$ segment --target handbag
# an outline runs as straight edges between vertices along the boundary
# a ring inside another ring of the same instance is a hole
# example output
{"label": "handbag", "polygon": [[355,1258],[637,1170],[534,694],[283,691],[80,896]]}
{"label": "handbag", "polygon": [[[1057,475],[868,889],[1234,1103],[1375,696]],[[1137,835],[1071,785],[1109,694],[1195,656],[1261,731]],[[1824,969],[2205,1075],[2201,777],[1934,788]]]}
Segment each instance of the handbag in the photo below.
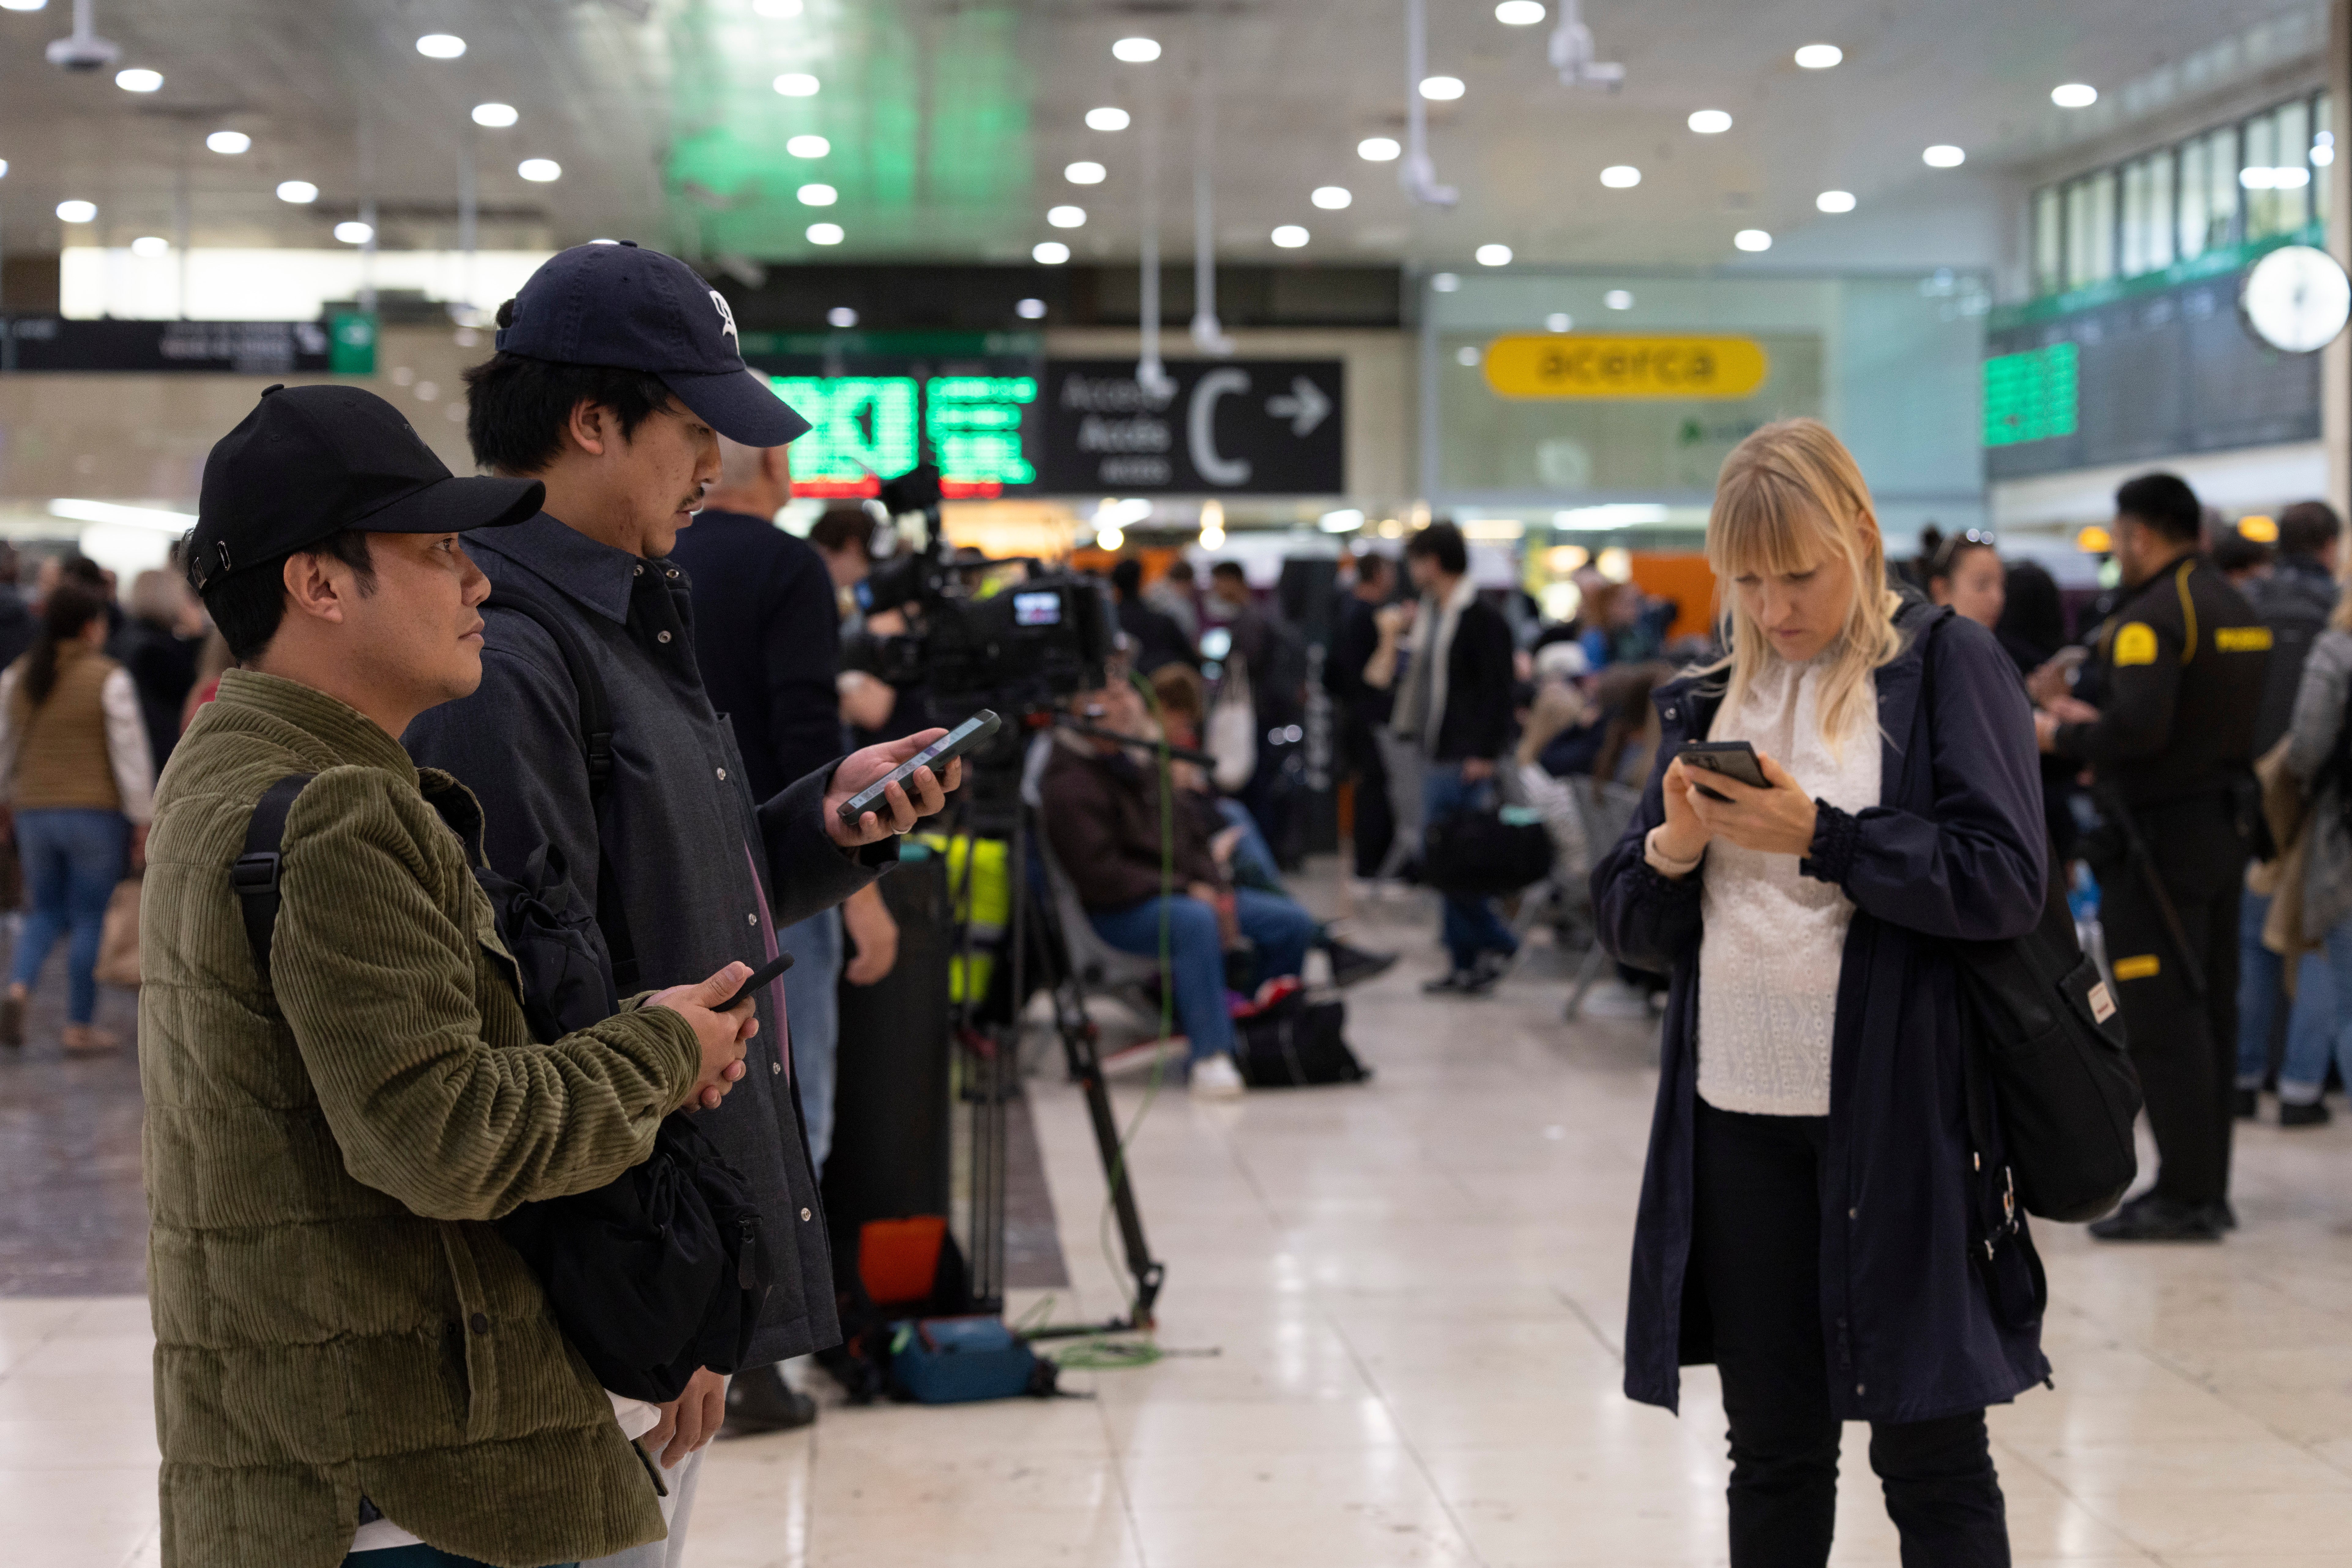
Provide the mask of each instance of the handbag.
{"label": "handbag", "polygon": [[1507,896],[1544,879],[1550,872],[1555,848],[1538,811],[1527,806],[1507,806],[1464,809],[1428,826],[1424,831],[1422,881],[1440,892],[1470,896]]}
{"label": "handbag", "polygon": [[1255,773],[1257,760],[1256,719],[1255,700],[1246,663],[1236,654],[1227,658],[1216,698],[1204,724],[1203,747],[1214,759],[1213,776],[1221,791],[1235,793],[1246,786]]}
{"label": "handbag", "polygon": [[100,952],[94,971],[96,980],[109,985],[134,989],[141,985],[141,937],[140,929],[142,881],[134,875],[118,882],[110,896],[102,923]]}
{"label": "handbag", "polygon": [[1245,1083],[1255,1089],[1360,1082],[1372,1077],[1344,1040],[1345,1004],[1336,999],[1310,1001],[1302,991],[1293,990],[1258,1009],[1234,1019],[1236,1059]]}

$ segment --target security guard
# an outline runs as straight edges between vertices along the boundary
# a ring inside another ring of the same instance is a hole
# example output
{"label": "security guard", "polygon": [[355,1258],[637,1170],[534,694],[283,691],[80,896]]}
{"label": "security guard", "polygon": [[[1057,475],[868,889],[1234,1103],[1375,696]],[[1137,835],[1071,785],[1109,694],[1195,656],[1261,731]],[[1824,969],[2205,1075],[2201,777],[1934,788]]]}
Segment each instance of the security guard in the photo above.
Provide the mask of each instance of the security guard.
{"label": "security guard", "polygon": [[2105,827],[2084,847],[2099,880],[2105,942],[2161,1163],[2154,1189],[2090,1228],[2104,1240],[2216,1240],[2234,1222],[2227,1203],[2235,1061],[2239,904],[2255,813],[2251,761],[2272,635],[2224,576],[2199,555],[2201,507],[2188,484],[2168,473],[2134,478],[2118,489],[2112,542],[2125,587],[2097,634],[2089,677],[2101,705],[2058,696],[2035,719],[2043,750],[2091,765]]}

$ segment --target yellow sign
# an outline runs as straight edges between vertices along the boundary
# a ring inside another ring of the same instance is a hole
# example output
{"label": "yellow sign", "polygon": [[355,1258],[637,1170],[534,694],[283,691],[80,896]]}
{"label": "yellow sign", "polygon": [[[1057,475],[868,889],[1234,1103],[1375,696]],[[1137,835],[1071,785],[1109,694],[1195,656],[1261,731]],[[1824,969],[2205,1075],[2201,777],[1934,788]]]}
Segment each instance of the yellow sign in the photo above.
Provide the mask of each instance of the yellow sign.
{"label": "yellow sign", "polygon": [[1501,396],[1522,398],[1675,399],[1729,399],[1749,396],[1761,386],[1769,371],[1769,359],[1762,345],[1750,338],[1727,336],[1664,337],[1563,333],[1504,336],[1489,343],[1483,360],[1489,386]]}

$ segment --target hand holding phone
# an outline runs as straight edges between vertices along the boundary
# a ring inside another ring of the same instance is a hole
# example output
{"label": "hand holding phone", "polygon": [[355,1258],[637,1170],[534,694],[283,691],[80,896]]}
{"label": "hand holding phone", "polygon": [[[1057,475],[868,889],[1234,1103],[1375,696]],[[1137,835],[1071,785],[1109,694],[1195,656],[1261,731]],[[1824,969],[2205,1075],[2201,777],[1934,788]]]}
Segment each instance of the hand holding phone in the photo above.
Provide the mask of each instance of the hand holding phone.
{"label": "hand holding phone", "polygon": [[754,972],[730,997],[713,1011],[728,1013],[753,999],[758,992],[782,976],[795,963],[794,954],[782,952]]}
{"label": "hand holding phone", "polygon": [[881,811],[888,790],[894,784],[903,788],[917,771],[928,767],[939,774],[947,763],[979,747],[997,732],[1003,721],[995,712],[984,710],[851,796],[838,806],[838,816],[846,826],[856,829],[866,813]]}
{"label": "hand holding phone", "polygon": [[[1686,743],[1676,752],[1676,760],[1684,763],[1686,769],[1703,769],[1759,789],[1771,787],[1751,742],[1744,741],[1695,742]],[[1731,797],[1693,780],[1693,787],[1710,799],[1730,805]]]}

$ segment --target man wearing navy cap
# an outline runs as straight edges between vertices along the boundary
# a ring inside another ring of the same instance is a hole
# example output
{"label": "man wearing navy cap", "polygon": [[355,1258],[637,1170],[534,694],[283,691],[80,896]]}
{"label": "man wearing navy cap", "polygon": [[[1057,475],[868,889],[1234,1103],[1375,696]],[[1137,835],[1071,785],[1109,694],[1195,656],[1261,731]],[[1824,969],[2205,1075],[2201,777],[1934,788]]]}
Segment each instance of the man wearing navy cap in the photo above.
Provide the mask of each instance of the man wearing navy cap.
{"label": "man wearing navy cap", "polygon": [[[895,837],[942,802],[940,783],[921,771],[883,819],[846,829],[835,808],[942,732],[935,730],[861,752],[757,801],[729,724],[711,708],[697,662],[688,580],[669,552],[720,472],[719,435],[755,447],[783,446],[809,426],[746,367],[727,301],[683,262],[626,243],[580,246],[551,258],[499,311],[496,355],[467,372],[469,440],[478,461],[496,474],[545,483],[544,511],[481,542],[478,560],[491,581],[480,690],[425,716],[405,736],[415,756],[465,778],[482,798],[491,864],[518,869],[543,845],[556,848],[576,892],[594,908],[620,990],[739,958],[758,964],[778,952],[776,931],[841,902],[896,859]],[[753,1188],[776,1257],[776,1283],[756,1330],[749,1363],[779,1363],[838,1341],[824,1223],[791,1076],[781,984],[758,996],[761,1024],[745,1083],[701,1124]],[[702,1373],[644,1439],[673,1472],[669,1543],[605,1560],[643,1568],[678,1562],[703,1444],[730,1407],[724,1378]],[[609,710],[610,754],[590,763],[586,700],[600,687]],[[772,1370],[738,1380],[775,1404],[785,1391]]]}

